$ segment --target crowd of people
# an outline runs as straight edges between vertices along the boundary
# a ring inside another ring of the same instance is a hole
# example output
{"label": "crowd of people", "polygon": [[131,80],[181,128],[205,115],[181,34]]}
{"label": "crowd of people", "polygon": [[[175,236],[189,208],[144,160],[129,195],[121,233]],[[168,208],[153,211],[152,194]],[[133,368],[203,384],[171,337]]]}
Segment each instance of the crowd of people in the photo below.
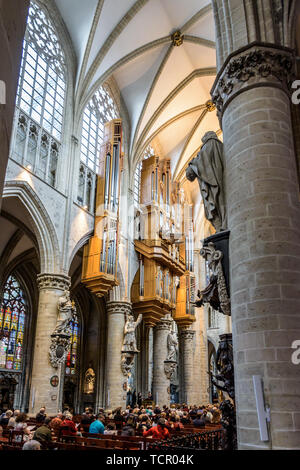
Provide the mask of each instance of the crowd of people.
{"label": "crowd of people", "polygon": [[22,431],[24,443],[23,450],[33,450],[48,449],[54,446],[54,437],[75,436],[81,436],[84,431],[93,434],[105,434],[110,435],[118,433],[122,436],[132,436],[139,435],[161,439],[169,439],[171,430],[178,431],[184,430],[185,426],[192,425],[196,428],[202,428],[209,424],[219,424],[221,420],[221,414],[218,404],[213,405],[209,404],[200,406],[174,405],[161,407],[157,406],[127,406],[125,410],[120,407],[114,410],[99,409],[96,416],[92,408],[87,407],[82,415],[73,416],[68,409],[52,418],[47,415],[45,407],[41,408],[35,418],[36,426],[29,425],[26,414],[16,410],[8,410],[0,416],[0,434],[1,427],[5,426],[16,431]]}

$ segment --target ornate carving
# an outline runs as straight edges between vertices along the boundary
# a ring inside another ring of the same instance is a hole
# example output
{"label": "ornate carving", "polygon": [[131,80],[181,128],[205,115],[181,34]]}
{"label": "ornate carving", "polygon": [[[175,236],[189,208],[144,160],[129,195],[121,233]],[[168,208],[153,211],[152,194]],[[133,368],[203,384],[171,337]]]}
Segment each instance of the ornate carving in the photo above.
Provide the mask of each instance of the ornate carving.
{"label": "ornate carving", "polygon": [[167,318],[163,318],[159,321],[160,322],[156,324],[154,328],[155,331],[163,330],[170,331],[170,327],[172,322],[173,321]]}
{"label": "ornate carving", "polygon": [[70,347],[70,335],[65,335],[60,334],[56,335],[51,335],[51,342],[49,350],[49,357],[51,365],[55,368],[56,368],[65,361]]}
{"label": "ornate carving", "polygon": [[268,82],[272,79],[280,84],[280,87],[288,93],[290,83],[293,79],[293,71],[294,63],[292,55],[289,51],[277,49],[271,49],[263,46],[257,47],[252,46],[251,49],[241,53],[231,58],[226,65],[212,91],[213,101],[217,108],[220,117],[225,109],[227,101],[233,94],[237,92],[247,83],[248,88],[250,79],[253,87],[258,85],[262,80],[269,79]]}
{"label": "ornate carving", "polygon": [[211,272],[209,285],[202,291],[198,291],[198,297],[201,299],[195,302],[196,307],[201,307],[205,303],[209,303],[212,307],[214,309],[226,315],[231,315],[230,299],[227,292],[226,283],[221,262],[223,254],[220,250],[216,250],[213,243],[209,243],[208,246],[203,247],[200,251],[201,256],[208,262],[208,266]]}
{"label": "ornate carving", "polygon": [[[235,397],[234,382],[233,348],[232,347],[232,334],[225,334],[220,336],[220,341],[216,357],[216,365],[219,373],[215,376],[212,375],[212,382],[218,389],[227,393],[234,403],[227,399],[221,403],[220,408],[222,414],[222,418],[221,422],[225,430],[222,448],[225,450],[236,450],[236,421],[234,401]],[[222,384],[218,383],[222,381]]]}
{"label": "ornate carving", "polygon": [[171,36],[172,41],[173,45],[173,46],[177,47],[182,45],[183,44],[184,36],[179,29],[178,31],[174,32]]}
{"label": "ornate carving", "polygon": [[167,378],[167,379],[171,380],[173,376],[176,369],[177,363],[176,361],[172,360],[168,360],[164,361],[164,368],[165,374]]}
{"label": "ornate carving", "polygon": [[70,328],[70,324],[72,320],[76,315],[75,303],[70,301],[70,293],[66,290],[63,295],[59,298],[58,303],[58,309],[59,313],[58,315],[57,324],[54,331],[51,336],[51,343],[49,351],[49,356],[51,365],[56,368],[65,361],[70,347],[70,339],[71,333]]}
{"label": "ornate carving", "polygon": [[70,289],[69,288],[71,284],[70,277],[68,276],[56,274],[38,274],[37,279],[38,285],[40,290],[43,289],[55,289],[64,291],[68,289]]}
{"label": "ornate carving", "polygon": [[208,100],[205,105],[208,112],[212,112],[216,110],[216,107],[212,100]]}
{"label": "ornate carving", "polygon": [[131,303],[126,302],[114,301],[111,301],[107,302],[107,313],[110,314],[125,314],[123,315],[131,314],[132,310],[132,308]]}
{"label": "ornate carving", "polygon": [[180,336],[184,341],[188,341],[192,342],[194,338],[195,334],[195,330],[186,329],[182,329],[180,332]]}
{"label": "ornate carving", "polygon": [[125,376],[130,377],[132,368],[134,363],[134,359],[137,352],[132,351],[130,352],[123,352],[122,350],[121,359],[121,368],[124,375]]}

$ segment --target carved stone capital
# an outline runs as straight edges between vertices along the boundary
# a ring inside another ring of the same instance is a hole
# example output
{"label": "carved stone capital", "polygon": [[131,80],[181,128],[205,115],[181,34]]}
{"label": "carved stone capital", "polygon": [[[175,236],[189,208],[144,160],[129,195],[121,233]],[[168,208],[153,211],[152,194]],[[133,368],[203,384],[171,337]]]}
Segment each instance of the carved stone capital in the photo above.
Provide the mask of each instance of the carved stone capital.
{"label": "carved stone capital", "polygon": [[161,330],[170,331],[171,326],[172,322],[173,321],[167,318],[162,318],[159,323],[156,324],[154,328],[154,331],[159,331]]}
{"label": "carved stone capital", "polygon": [[37,279],[39,290],[45,289],[47,290],[49,289],[65,291],[65,290],[69,290],[71,284],[71,280],[69,276],[57,274],[52,274],[44,273],[39,275],[38,274]]}
{"label": "carved stone capital", "polygon": [[121,369],[124,376],[129,377],[130,377],[132,368],[134,364],[134,360],[136,353],[134,352],[122,352],[121,357]]}
{"label": "carved stone capital", "polygon": [[114,301],[108,301],[107,304],[107,312],[109,315],[112,314],[121,314],[125,315],[133,313],[132,312],[132,304],[128,302]]}
{"label": "carved stone capital", "polygon": [[185,329],[181,329],[179,335],[180,335],[180,339],[184,341],[192,342],[194,338],[196,332],[194,331],[196,330]]}
{"label": "carved stone capital", "polygon": [[256,87],[269,86],[280,88],[290,95],[290,84],[293,79],[295,61],[293,55],[292,50],[284,47],[270,46],[266,44],[253,43],[247,47],[240,50],[229,56],[218,74],[215,82],[211,91],[213,103],[216,105],[219,118],[221,118],[226,108],[233,98],[242,92]]}

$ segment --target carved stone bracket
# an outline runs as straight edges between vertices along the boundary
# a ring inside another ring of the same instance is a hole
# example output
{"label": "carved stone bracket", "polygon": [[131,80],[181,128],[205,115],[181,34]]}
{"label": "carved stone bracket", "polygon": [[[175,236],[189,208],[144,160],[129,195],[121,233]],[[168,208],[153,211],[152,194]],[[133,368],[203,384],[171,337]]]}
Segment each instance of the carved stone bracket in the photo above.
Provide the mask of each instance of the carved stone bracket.
{"label": "carved stone bracket", "polygon": [[222,260],[223,254],[220,250],[216,250],[214,243],[209,243],[208,245],[203,247],[200,251],[201,256],[208,262],[208,265],[211,272],[210,281],[209,285],[204,290],[199,293],[200,300],[196,302],[196,306],[200,307],[204,303],[208,303],[215,309],[226,315],[231,315],[230,299],[227,292],[226,283],[221,262]]}
{"label": "carved stone bracket", "polygon": [[211,93],[213,102],[217,107],[219,119],[221,118],[227,106],[234,96],[239,93],[244,89],[248,89],[260,86],[276,86],[290,94],[290,84],[293,80],[294,76],[294,58],[290,49],[281,47],[269,47],[265,44],[254,43],[246,48],[241,49],[229,57],[220,71],[213,86]]}
{"label": "carved stone bracket", "polygon": [[132,368],[134,364],[134,359],[137,352],[131,351],[126,351],[122,350],[121,359],[121,367],[123,375],[127,377],[130,377]]}
{"label": "carved stone bracket", "polygon": [[70,346],[70,335],[65,335],[59,334],[61,335],[51,335],[51,344],[49,350],[49,357],[51,365],[55,368],[58,368],[60,364],[64,363],[66,359]]}
{"label": "carved stone bracket", "polygon": [[71,284],[71,281],[69,276],[62,275],[56,274],[50,274],[45,273],[37,275],[37,279],[38,285],[40,290],[45,289],[55,289],[64,291],[69,289]]}
{"label": "carved stone bracket", "polygon": [[167,379],[171,380],[173,376],[176,369],[177,363],[176,361],[169,360],[165,360],[167,361],[164,361],[164,371],[167,378]]}

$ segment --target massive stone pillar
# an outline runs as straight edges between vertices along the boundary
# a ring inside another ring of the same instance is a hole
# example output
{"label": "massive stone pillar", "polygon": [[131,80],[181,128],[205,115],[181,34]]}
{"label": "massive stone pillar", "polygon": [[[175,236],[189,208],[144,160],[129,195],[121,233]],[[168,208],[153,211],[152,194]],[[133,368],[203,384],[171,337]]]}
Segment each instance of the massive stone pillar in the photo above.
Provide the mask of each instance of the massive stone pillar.
{"label": "massive stone pillar", "polygon": [[168,405],[170,404],[170,392],[169,394],[170,380],[166,374],[164,361],[166,361],[168,354],[167,339],[171,329],[172,320],[164,316],[160,321],[153,329],[153,399],[159,406]]}
{"label": "massive stone pillar", "polygon": [[124,330],[126,315],[132,312],[131,304],[127,302],[115,301],[108,301],[107,306],[108,323],[107,332],[107,343],[106,366],[106,407],[112,409],[120,406],[124,409],[126,406],[126,391],[123,386],[126,381],[127,383],[127,376],[124,375],[121,368],[122,350],[124,335]]}
{"label": "massive stone pillar", "polygon": [[0,0],[0,41],[1,45],[0,54],[0,61],[1,65],[0,72],[0,151],[1,155],[0,162],[0,207],[2,198],[3,186],[8,158],[13,119],[18,81],[21,62],[23,41],[26,27],[26,21],[30,0],[16,0],[12,3],[5,0]]}
{"label": "massive stone pillar", "polygon": [[181,395],[184,402],[190,405],[195,404],[192,402],[194,397],[193,389],[195,385],[193,382],[194,358],[194,343],[195,331],[190,329],[185,328],[180,330],[179,337],[179,352],[181,356],[180,364],[182,368],[181,375],[182,379],[181,388]]}
{"label": "massive stone pillar", "polygon": [[[58,316],[58,300],[64,291],[69,289],[70,285],[70,278],[64,275],[52,274],[40,274],[37,279],[39,287],[39,300],[36,331],[35,336],[33,365],[29,406],[29,415],[35,415],[41,407],[45,405],[47,414],[52,415],[58,412],[61,407],[63,381],[61,375],[61,367],[53,368],[49,360],[49,350],[51,342],[51,335],[55,329]],[[54,386],[49,383],[53,376],[58,376],[58,379],[53,379]]]}
{"label": "massive stone pillar", "polygon": [[[232,52],[221,68],[212,91],[222,125],[225,156],[225,181],[227,197],[228,228],[230,232],[230,253],[232,320],[238,436],[238,449],[300,449],[300,367],[291,363],[292,341],[300,338],[300,218],[299,191],[291,123],[289,82],[292,78],[293,58],[290,50],[279,45],[254,43]],[[271,413],[269,441],[261,441],[260,437],[253,384],[253,374],[262,377],[266,405],[270,405]],[[227,17],[237,24],[234,12],[230,10]],[[265,24],[270,19],[266,13]]]}

